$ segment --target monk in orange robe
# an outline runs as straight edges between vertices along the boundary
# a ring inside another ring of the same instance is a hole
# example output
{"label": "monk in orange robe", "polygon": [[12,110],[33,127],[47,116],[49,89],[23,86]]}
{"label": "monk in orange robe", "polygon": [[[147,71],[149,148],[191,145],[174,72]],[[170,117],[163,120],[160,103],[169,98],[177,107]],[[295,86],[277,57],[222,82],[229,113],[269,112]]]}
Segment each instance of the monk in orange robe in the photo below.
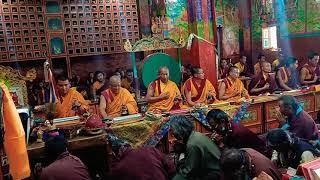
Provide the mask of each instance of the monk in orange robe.
{"label": "monk in orange robe", "polygon": [[129,91],[129,92],[134,93],[135,91],[134,86],[134,82],[133,73],[132,69],[129,69],[128,71],[127,69],[126,76],[121,82],[121,86]]}
{"label": "monk in orange robe", "polygon": [[300,72],[300,83],[303,85],[309,85],[317,83],[319,79],[320,73],[319,64],[318,66],[319,58],[319,54],[313,52],[308,55],[308,63],[303,66]]}
{"label": "monk in orange robe", "polygon": [[[4,150],[8,158],[9,162],[9,169],[12,179],[24,179],[29,177],[31,173],[29,163],[27,151],[26,147],[25,134],[19,115],[17,111],[14,103],[6,86],[2,83],[0,83],[1,108],[0,109],[2,119],[4,128],[3,136],[4,140],[3,144],[4,146]],[[2,179],[3,175],[0,169],[0,179]]]}
{"label": "monk in orange robe", "polygon": [[266,61],[266,57],[262,54],[261,53],[258,57],[258,61],[254,66],[254,74],[259,74],[261,71],[261,62],[262,62]]}
{"label": "monk in orange robe", "polygon": [[106,87],[105,86],[106,82],[105,84],[105,78],[103,72],[99,71],[96,71],[95,74],[96,81],[94,82],[92,86],[93,98],[96,99],[100,96],[102,91],[104,91]]}
{"label": "monk in orange robe", "polygon": [[146,100],[149,104],[148,105],[148,111],[152,111],[156,109],[164,111],[168,111],[178,109],[180,109],[182,105],[181,100],[182,100],[181,95],[179,89],[175,83],[169,80],[169,69],[166,67],[160,67],[158,73],[158,79],[152,82],[149,86],[147,91]]}
{"label": "monk in orange robe", "polygon": [[212,103],[217,100],[216,97],[216,92],[213,86],[210,81],[205,78],[204,75],[205,75],[203,71],[204,70],[199,67],[195,67],[192,71],[193,77],[189,78],[184,84],[182,88],[182,94],[184,95],[189,106],[194,106],[197,104],[207,104]]}
{"label": "monk in orange robe", "polygon": [[234,66],[231,66],[229,70],[228,77],[224,79],[223,80],[220,84],[219,87],[219,99],[225,101],[234,101],[238,102],[242,100],[249,99],[250,97],[242,82],[239,78],[239,76],[240,72],[238,68]]}
{"label": "monk in orange robe", "polygon": [[70,82],[66,77],[60,76],[57,81],[57,85],[59,92],[60,97],[58,97],[58,101],[56,104],[56,112],[55,116],[59,118],[68,117],[77,115],[81,115],[86,112],[89,108],[88,104],[87,102],[79,92],[74,89],[70,88],[71,86]]}
{"label": "monk in orange robe", "polygon": [[127,89],[121,87],[121,80],[119,76],[112,76],[110,79],[110,88],[102,92],[100,99],[100,113],[103,118],[112,119],[119,116],[124,115],[134,114],[138,113],[138,109],[137,104],[133,97]]}

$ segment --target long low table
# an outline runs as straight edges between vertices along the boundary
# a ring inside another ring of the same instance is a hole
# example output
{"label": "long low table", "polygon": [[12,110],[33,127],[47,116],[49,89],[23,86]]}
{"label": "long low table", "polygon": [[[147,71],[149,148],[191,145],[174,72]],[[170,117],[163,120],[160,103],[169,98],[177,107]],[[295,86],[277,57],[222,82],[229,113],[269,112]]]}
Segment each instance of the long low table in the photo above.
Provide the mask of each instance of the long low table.
{"label": "long low table", "polygon": [[[249,128],[252,131],[258,134],[266,133],[270,129],[276,128],[280,125],[276,117],[276,108],[278,108],[278,100],[281,95],[272,95],[270,96],[264,96],[254,97],[253,101],[248,109],[247,114],[241,122],[245,126]],[[118,126],[114,126],[113,130],[116,135],[122,138],[126,139],[135,147],[142,145],[148,138],[150,134],[154,133],[159,127],[162,123],[155,121],[156,122],[148,121],[142,121],[134,123]],[[320,109],[320,92],[311,91],[307,92],[289,92],[285,94],[294,96],[302,103],[305,111],[306,111],[315,119],[317,118],[317,114]],[[105,143],[105,134],[102,135],[94,136],[79,136],[69,140],[69,145],[71,150],[81,149],[95,145]],[[27,146],[29,156],[35,157],[44,152],[44,143],[34,143]],[[238,106],[231,105],[229,106],[225,106],[220,109],[225,110],[230,117],[237,111]],[[208,131],[202,126],[200,122],[194,120],[196,132],[197,131],[204,133]]]}
{"label": "long low table", "polygon": [[[240,122],[247,127],[252,131],[258,134],[265,133],[272,129],[279,127],[279,122],[276,118],[276,110],[279,106],[278,101],[281,95],[272,95],[268,96],[263,96],[253,97],[253,101],[248,109],[247,116]],[[317,118],[317,114],[320,110],[320,92],[310,91],[306,92],[286,92],[285,95],[291,95],[297,98],[298,101],[303,105],[303,109],[311,115],[315,119]]]}

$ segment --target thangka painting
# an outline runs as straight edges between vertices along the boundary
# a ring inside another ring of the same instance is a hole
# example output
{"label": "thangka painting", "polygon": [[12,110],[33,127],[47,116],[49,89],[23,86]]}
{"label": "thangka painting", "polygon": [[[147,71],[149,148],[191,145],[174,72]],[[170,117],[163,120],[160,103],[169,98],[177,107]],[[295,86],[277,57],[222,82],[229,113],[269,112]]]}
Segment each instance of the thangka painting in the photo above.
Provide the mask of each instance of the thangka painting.
{"label": "thangka painting", "polygon": [[166,26],[168,26],[164,28],[164,38],[172,39],[179,43],[181,37],[185,43],[189,35],[188,30],[188,25],[187,4],[187,0],[167,0],[166,3]]}
{"label": "thangka painting", "polygon": [[187,0],[149,0],[149,6],[151,10],[152,24],[151,29],[154,36],[160,38],[167,39],[171,39],[175,41],[180,44],[184,44],[186,42],[189,35],[188,32],[188,27],[187,4]]}
{"label": "thangka painting", "polygon": [[307,3],[307,32],[311,32],[320,31],[320,1],[314,0],[308,0]]}
{"label": "thangka painting", "polygon": [[223,52],[224,56],[226,56],[239,53],[239,26],[240,22],[239,15],[239,4],[238,6],[239,1],[235,0],[224,0],[223,3],[224,12],[223,21],[224,25],[223,26],[223,41],[222,39],[223,47]]}
{"label": "thangka painting", "polygon": [[278,0],[280,1],[275,1],[276,3],[276,14],[278,23],[280,27],[280,36],[291,34],[302,33],[306,32],[305,31],[305,5],[306,1],[304,0]]}

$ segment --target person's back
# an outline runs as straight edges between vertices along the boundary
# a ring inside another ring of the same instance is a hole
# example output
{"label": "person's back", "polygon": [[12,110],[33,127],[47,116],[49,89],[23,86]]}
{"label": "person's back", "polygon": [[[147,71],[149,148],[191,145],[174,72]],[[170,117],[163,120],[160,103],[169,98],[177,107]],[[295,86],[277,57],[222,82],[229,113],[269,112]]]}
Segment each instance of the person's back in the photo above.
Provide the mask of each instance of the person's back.
{"label": "person's back", "polygon": [[308,140],[313,140],[318,138],[318,130],[316,125],[313,119],[306,111],[302,110],[300,113],[288,121],[289,127],[289,131],[295,135],[297,137],[302,138]]}
{"label": "person's back", "polygon": [[53,137],[50,137],[46,140],[45,145],[45,149],[50,158],[54,159],[56,160],[47,167],[43,169],[40,176],[40,180],[86,180],[90,179],[89,173],[86,166],[84,165],[80,159],[70,154],[67,150],[67,141],[61,136],[57,136]]}
{"label": "person's back", "polygon": [[58,157],[58,159],[47,167],[43,169],[41,175],[40,180],[86,180],[90,179],[89,175],[88,170],[81,160],[75,156],[71,155],[69,152],[65,152]]}
{"label": "person's back", "polygon": [[268,157],[270,156],[270,153],[266,146],[266,144],[264,140],[260,138],[246,127],[241,124],[231,123],[231,127],[232,131],[230,135],[226,137],[225,142],[226,145],[231,147],[238,148],[250,148],[254,149]]}
{"label": "person's back", "polygon": [[251,160],[251,164],[254,165],[253,172],[251,173],[254,173],[253,177],[258,177],[259,175],[262,171],[266,173],[270,176],[275,180],[280,180],[282,176],[281,174],[272,162],[272,161],[262,154],[255,150],[250,148],[244,148],[240,150],[242,150],[246,152],[249,156]]}
{"label": "person's back", "polygon": [[192,132],[187,143],[186,152],[184,161],[183,165],[179,168],[178,173],[173,180],[180,180],[185,178],[192,179],[215,179],[220,177],[220,168],[219,161],[221,153],[219,149],[209,138],[202,134],[198,132]]}
{"label": "person's back", "polygon": [[169,159],[165,157],[166,156],[154,147],[143,147],[138,149],[132,149],[125,152],[124,157],[111,168],[111,179],[122,180],[165,180],[170,179],[174,175],[175,171],[174,164]]}

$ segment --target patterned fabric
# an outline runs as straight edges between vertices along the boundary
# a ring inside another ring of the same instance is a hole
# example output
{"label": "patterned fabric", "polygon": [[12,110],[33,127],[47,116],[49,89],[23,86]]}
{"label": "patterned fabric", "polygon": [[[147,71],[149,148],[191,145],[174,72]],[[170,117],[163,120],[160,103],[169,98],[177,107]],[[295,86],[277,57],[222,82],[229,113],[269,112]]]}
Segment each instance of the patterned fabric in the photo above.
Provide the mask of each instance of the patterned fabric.
{"label": "patterned fabric", "polygon": [[164,136],[168,134],[170,127],[170,123],[169,118],[167,118],[164,123],[163,123],[158,131],[153,135],[152,135],[146,143],[146,145],[155,146],[157,145]]}

